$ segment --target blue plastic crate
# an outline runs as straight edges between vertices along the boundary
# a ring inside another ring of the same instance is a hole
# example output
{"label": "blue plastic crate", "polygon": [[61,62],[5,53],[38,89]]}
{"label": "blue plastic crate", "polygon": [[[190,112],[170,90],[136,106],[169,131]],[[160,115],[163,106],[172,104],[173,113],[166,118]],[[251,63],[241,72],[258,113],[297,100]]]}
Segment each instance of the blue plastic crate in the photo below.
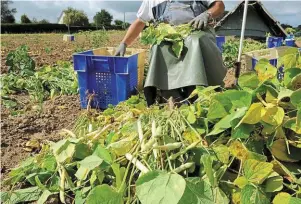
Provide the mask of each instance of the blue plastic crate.
{"label": "blue plastic crate", "polygon": [[281,37],[267,37],[267,47],[269,48],[278,47],[282,46],[283,42],[283,38]]}
{"label": "blue plastic crate", "polygon": [[225,42],[225,36],[216,36],[216,41],[217,45],[221,52],[223,52],[223,46]]}
{"label": "blue plastic crate", "polygon": [[[279,67],[278,70],[277,78],[279,79],[283,79],[284,75],[284,69],[283,67]],[[269,60],[271,65],[275,66],[277,69],[277,65],[278,59],[271,59]],[[257,59],[253,58],[252,59],[252,69],[255,70],[255,67],[258,61]]]}
{"label": "blue plastic crate", "polygon": [[91,50],[79,53],[73,54],[74,69],[78,75],[79,90],[81,107],[86,108],[89,101],[89,96],[93,95],[90,105],[93,108],[106,109],[109,104],[116,105],[120,102],[126,100],[137,91],[138,77],[138,57],[139,53],[133,54],[129,56],[123,57],[110,56],[109,52],[104,47],[99,49]]}
{"label": "blue plastic crate", "polygon": [[[253,58],[252,59],[252,69],[254,70],[256,65],[258,61],[257,59]],[[277,59],[270,59],[269,62],[270,60],[270,64],[276,67],[277,67]]]}
{"label": "blue plastic crate", "polygon": [[295,40],[293,39],[286,39],[285,42],[286,46],[295,47]]}

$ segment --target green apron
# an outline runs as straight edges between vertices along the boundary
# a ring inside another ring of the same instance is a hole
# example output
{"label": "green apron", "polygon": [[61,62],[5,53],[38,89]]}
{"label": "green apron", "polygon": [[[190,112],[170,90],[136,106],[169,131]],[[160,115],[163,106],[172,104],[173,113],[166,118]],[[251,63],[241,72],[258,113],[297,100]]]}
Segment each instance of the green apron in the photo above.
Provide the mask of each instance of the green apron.
{"label": "green apron", "polygon": [[167,42],[152,46],[150,56],[149,68],[144,87],[156,87],[161,90],[170,90],[188,86],[201,85],[207,86],[218,85],[223,85],[223,80],[227,71],[223,64],[221,53],[216,44],[215,33],[213,28],[210,28],[205,31],[198,31],[193,33],[184,40],[184,48],[180,58],[176,57],[171,48],[171,44]]}

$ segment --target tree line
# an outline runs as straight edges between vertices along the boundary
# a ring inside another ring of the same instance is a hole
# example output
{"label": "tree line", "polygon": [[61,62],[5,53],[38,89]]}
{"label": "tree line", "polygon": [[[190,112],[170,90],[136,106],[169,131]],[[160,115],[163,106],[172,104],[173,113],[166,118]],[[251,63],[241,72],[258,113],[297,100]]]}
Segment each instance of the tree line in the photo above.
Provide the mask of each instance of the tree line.
{"label": "tree line", "polygon": [[[63,23],[69,26],[95,26],[100,28],[112,25],[113,20],[113,16],[107,11],[105,9],[101,9],[101,11],[96,13],[94,17],[93,18],[93,23],[89,23],[89,20],[87,15],[84,11],[75,9],[70,7],[64,10],[63,11],[64,15],[63,19]],[[13,3],[12,0],[1,0],[1,23],[15,23],[16,21],[14,14],[17,12],[15,8],[10,8],[10,5]],[[45,24],[49,23],[49,21],[45,19],[40,20],[40,21],[35,18],[31,19],[25,14],[23,14],[20,19],[20,20],[22,24],[33,23],[40,23]],[[114,23],[117,27],[118,26],[125,28],[129,27],[130,23],[124,22],[120,20],[115,20]]]}

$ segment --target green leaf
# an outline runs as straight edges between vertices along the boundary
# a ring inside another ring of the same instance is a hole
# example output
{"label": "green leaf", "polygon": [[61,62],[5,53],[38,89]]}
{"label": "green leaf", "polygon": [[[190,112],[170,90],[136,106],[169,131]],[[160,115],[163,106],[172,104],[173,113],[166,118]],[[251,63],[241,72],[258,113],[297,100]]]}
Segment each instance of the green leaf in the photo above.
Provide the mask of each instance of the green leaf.
{"label": "green leaf", "polygon": [[298,172],[299,167],[300,166],[296,165],[292,167],[288,166],[293,164],[295,163],[289,163],[279,162],[278,160],[274,160],[270,162],[274,165],[273,166],[274,171],[278,173],[279,175],[287,177],[288,179],[294,181],[292,182],[297,182],[297,179],[293,172],[293,171]]}
{"label": "green leaf", "polygon": [[12,193],[8,192],[1,193],[1,200],[2,202],[11,203],[18,203],[34,201],[38,200],[42,191],[37,187],[28,187],[30,188],[21,189],[11,192]]}
{"label": "green leaf", "polygon": [[80,191],[76,191],[75,196],[75,200],[74,198],[75,204],[84,204],[86,200],[82,194],[82,192]]}
{"label": "green leaf", "polygon": [[301,203],[301,199],[299,198],[293,197],[289,194],[284,192],[279,192],[281,193],[278,193],[275,197],[273,201],[273,204],[299,204]]}
{"label": "green leaf", "polygon": [[227,196],[222,190],[221,188],[217,187],[213,189],[215,199],[215,203],[222,204],[228,204],[229,202],[229,200]]}
{"label": "green leaf", "polygon": [[184,46],[184,44],[183,40],[181,40],[179,41],[173,42],[172,47],[173,52],[174,52],[177,57],[178,58],[182,57],[181,56],[182,51]]}
{"label": "green leaf", "polygon": [[56,158],[57,158],[58,162],[63,163],[71,160],[74,154],[75,150],[75,144],[69,143],[68,146],[59,153]]}
{"label": "green leaf", "polygon": [[70,141],[66,139],[65,139],[58,141],[59,142],[53,144],[51,147],[51,148],[53,151],[55,155],[59,155],[62,151],[66,149],[70,143]]}
{"label": "green leaf", "polygon": [[187,120],[190,124],[194,124],[196,122],[196,118],[193,111],[189,111],[188,115]]}
{"label": "green leaf", "polygon": [[245,73],[241,74],[241,75],[238,80],[238,85],[243,89],[247,88],[247,90],[251,89],[252,90],[256,89],[260,83],[260,82],[256,73],[254,72],[249,72]]}
{"label": "green leaf", "polygon": [[142,204],[160,204],[164,203],[173,204],[177,204],[180,200],[185,190],[186,186],[186,182],[183,177],[177,174],[168,173],[164,172],[156,171],[152,171],[145,174],[138,179],[136,183],[136,193],[139,199]]}
{"label": "green leaf", "polygon": [[219,101],[224,107],[226,111],[230,113],[234,112],[238,109],[244,108],[248,108],[251,104],[252,100],[252,95],[246,91],[234,90],[227,90],[226,92],[220,93],[216,95],[215,95],[213,99]]}
{"label": "green leaf", "polygon": [[47,201],[48,197],[52,194],[49,190],[44,190],[41,196],[37,202],[37,204],[43,204]]}
{"label": "green leaf", "polygon": [[293,78],[291,83],[291,87],[288,87],[291,89],[295,91],[296,90],[301,89],[301,74],[298,74],[297,76]]}
{"label": "green leaf", "polygon": [[57,165],[56,158],[52,155],[46,155],[43,159],[43,160],[40,166],[48,171],[52,172],[56,170]]}
{"label": "green leaf", "polygon": [[106,184],[102,184],[104,185],[97,186],[91,190],[87,197],[86,203],[89,204],[99,204],[101,200],[101,204],[123,204],[122,194],[118,193],[109,186]]}
{"label": "green leaf", "polygon": [[287,120],[284,124],[283,126],[286,128],[290,129],[297,133],[297,134],[301,134],[301,128],[297,127],[297,118],[294,118]]}
{"label": "green leaf", "polygon": [[268,198],[259,187],[255,187],[252,185],[247,185],[242,189],[241,194],[241,203],[244,204],[270,204],[270,200]]}
{"label": "green leaf", "polygon": [[214,176],[214,172],[212,167],[213,163],[213,161],[210,155],[208,154],[206,154],[201,157],[202,164],[203,162],[205,173],[206,171],[206,176],[207,176],[212,187],[216,187],[217,186],[217,182]]}
{"label": "green leaf", "polygon": [[116,185],[117,189],[121,188],[122,181],[124,176],[125,170],[125,168],[124,167],[120,167],[120,164],[115,163],[111,165],[112,168],[116,178]]}
{"label": "green leaf", "polygon": [[293,92],[294,91],[281,87],[280,86],[280,90],[278,96],[278,101],[280,101],[284,99],[285,98],[290,98]]}
{"label": "green leaf", "polygon": [[289,68],[291,69],[287,69],[285,70],[283,82],[286,87],[289,87],[291,84],[292,79],[296,76],[301,73],[301,69],[299,68]]}
{"label": "green leaf", "polygon": [[79,143],[77,145],[76,143],[75,149],[74,158],[80,159],[81,160],[89,156],[90,154],[91,156],[91,151],[89,146],[87,144]]}
{"label": "green leaf", "polygon": [[231,137],[235,139],[240,139],[238,138],[244,139],[248,138],[253,130],[254,130],[254,125],[244,124],[240,124],[237,128],[233,129],[232,128],[232,132]]}
{"label": "green leaf", "polygon": [[76,173],[75,176],[80,180],[85,180],[89,172],[99,166],[100,166],[103,161],[102,159],[95,155],[90,155],[92,156],[87,157],[83,160],[79,162],[80,166],[80,167]]}
{"label": "green leaf", "polygon": [[289,145],[289,150],[288,152],[287,145],[284,139],[279,139],[275,141],[274,141],[272,146],[271,148],[271,152],[273,155],[274,156],[281,161],[290,162],[296,162],[300,160],[301,150],[300,148],[297,148],[293,146]]}
{"label": "green leaf", "polygon": [[231,122],[236,119],[242,118],[245,114],[246,110],[246,108],[240,108],[223,118],[217,123],[215,125],[213,129],[207,136],[214,135],[218,134],[224,131],[232,126]]}
{"label": "green leaf", "polygon": [[210,104],[207,116],[208,119],[211,120],[222,118],[228,115],[228,114],[225,109],[223,105],[223,104],[216,100],[212,100],[211,104]]}
{"label": "green leaf", "polygon": [[260,162],[256,160],[252,159],[247,159],[243,164],[244,175],[249,182],[253,183],[258,185],[263,183],[263,182],[273,171],[273,165],[270,163],[264,162]]}
{"label": "green leaf", "polygon": [[195,178],[189,177],[191,178],[186,178],[186,187],[183,195],[178,204],[189,204],[187,203],[196,204],[204,204],[204,203],[208,204],[212,204],[216,203],[214,202],[212,190],[209,184],[199,178]]}
{"label": "green leaf", "polygon": [[118,141],[110,144],[108,147],[109,148],[118,156],[122,156],[126,154],[126,153],[130,151],[135,144],[134,140],[136,139],[136,135],[137,134],[133,135]]}
{"label": "green leaf", "polygon": [[94,149],[93,155],[95,155],[102,159],[109,164],[112,164],[113,162],[112,156],[111,156],[110,152],[101,145],[99,144],[95,150]]}
{"label": "green leaf", "polygon": [[265,192],[274,192],[282,190],[283,186],[283,179],[282,177],[278,175],[278,176],[269,177],[265,182]]}
{"label": "green leaf", "polygon": [[291,98],[291,102],[296,108],[301,107],[301,88],[297,90],[292,93]]}

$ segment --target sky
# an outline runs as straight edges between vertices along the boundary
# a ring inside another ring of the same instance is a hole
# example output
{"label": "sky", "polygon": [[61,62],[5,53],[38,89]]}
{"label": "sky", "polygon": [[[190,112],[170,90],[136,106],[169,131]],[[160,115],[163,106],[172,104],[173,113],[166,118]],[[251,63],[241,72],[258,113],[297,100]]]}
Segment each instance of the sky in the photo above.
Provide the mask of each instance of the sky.
{"label": "sky", "polygon": [[[34,0],[26,1],[22,0],[17,1],[13,0],[13,4],[10,6],[17,9],[17,13],[15,15],[16,21],[19,22],[21,15],[26,14],[30,19],[35,18],[38,20],[45,19],[49,20],[52,23],[57,23],[59,17],[62,11],[63,10],[68,7],[71,7],[82,10],[86,13],[89,19],[91,23],[95,13],[102,9],[106,9],[113,15],[114,19],[118,19],[123,20],[125,12],[125,20],[130,23],[136,18],[136,13],[141,5],[141,1],[130,1],[122,0],[124,1],[87,0],[81,1],[75,0],[71,1],[61,0],[54,0],[50,1],[40,0]],[[290,24],[291,25],[296,26],[301,24],[301,0],[290,1],[284,0],[280,1],[262,0],[263,4],[276,19],[282,23]],[[234,0],[230,1],[225,1],[226,10],[230,11],[240,2]]]}

